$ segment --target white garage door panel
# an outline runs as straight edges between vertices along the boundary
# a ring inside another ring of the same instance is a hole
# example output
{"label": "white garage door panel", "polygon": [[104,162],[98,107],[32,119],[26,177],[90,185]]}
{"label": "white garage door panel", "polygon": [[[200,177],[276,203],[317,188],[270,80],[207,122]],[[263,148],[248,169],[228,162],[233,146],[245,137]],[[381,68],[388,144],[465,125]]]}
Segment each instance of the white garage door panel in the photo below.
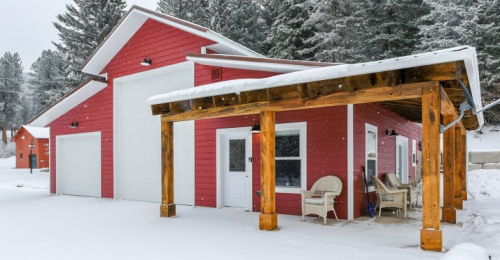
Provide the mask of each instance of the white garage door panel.
{"label": "white garage door panel", "polygon": [[[139,79],[120,82],[115,89],[116,100],[117,138],[117,173],[118,197],[122,199],[161,202],[161,125],[159,116],[152,116],[150,106],[146,104],[145,100],[152,96],[180,89],[194,87],[193,67],[159,74]],[[194,122],[174,123],[174,163],[175,203],[192,205],[194,201]]]}
{"label": "white garage door panel", "polygon": [[59,137],[57,142],[58,175],[62,181],[60,186],[62,190],[57,193],[62,194],[85,196],[100,197],[101,193],[101,143],[99,134],[84,134],[80,135],[76,135]]}

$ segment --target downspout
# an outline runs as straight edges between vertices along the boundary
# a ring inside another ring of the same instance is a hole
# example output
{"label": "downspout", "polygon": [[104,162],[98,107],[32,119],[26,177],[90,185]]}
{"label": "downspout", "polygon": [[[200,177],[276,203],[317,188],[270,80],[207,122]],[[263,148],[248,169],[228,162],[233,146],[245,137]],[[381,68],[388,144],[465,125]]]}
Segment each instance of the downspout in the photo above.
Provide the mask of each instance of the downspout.
{"label": "downspout", "polygon": [[480,110],[476,110],[475,104],[472,96],[468,90],[463,82],[459,79],[457,79],[466,98],[466,99],[467,100],[460,104],[460,113],[459,117],[449,124],[445,126],[441,125],[440,126],[440,133],[442,133],[457,123],[463,118],[465,111],[472,109],[472,114],[476,115],[485,111],[500,103],[500,99],[498,99],[487,105],[481,109]]}

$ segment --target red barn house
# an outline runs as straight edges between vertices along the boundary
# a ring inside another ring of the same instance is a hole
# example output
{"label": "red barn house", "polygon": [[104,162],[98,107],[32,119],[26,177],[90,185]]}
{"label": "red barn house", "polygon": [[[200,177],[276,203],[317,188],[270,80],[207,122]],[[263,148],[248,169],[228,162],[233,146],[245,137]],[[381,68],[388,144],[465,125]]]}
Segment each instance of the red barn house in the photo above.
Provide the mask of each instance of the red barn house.
{"label": "red barn house", "polygon": [[[50,134],[48,128],[38,127],[25,126],[21,126],[14,136],[11,141],[16,143],[16,168],[30,168],[30,158],[34,169],[41,168],[49,168],[49,140]],[[31,151],[32,155],[30,157],[30,145],[34,146]]]}
{"label": "red barn house", "polygon": [[[476,103],[480,107],[474,48],[465,47],[383,61],[352,65],[273,59],[266,58],[210,30],[176,18],[134,6],[82,67],[83,72],[100,77],[86,82],[31,121],[30,126],[50,126],[51,193],[158,202],[172,214],[175,210],[174,203],[207,207],[235,207],[272,214],[301,214],[300,190],[310,189],[316,180],[329,174],[340,178],[344,189],[334,203],[339,218],[352,219],[361,216],[366,204],[362,168],[382,178],[385,173],[397,173],[404,183],[414,180],[417,165],[416,154],[422,147],[422,127],[414,122],[427,122],[422,117],[421,82],[437,81],[454,91],[458,87],[448,75],[463,77]],[[405,91],[394,93],[390,90],[368,94],[367,89],[396,86],[415,83],[420,92]],[[272,122],[276,145],[275,153],[270,158],[261,144],[270,145],[265,138],[269,130],[262,122]],[[472,116],[463,123],[467,129],[474,129],[483,124],[482,115]],[[272,178],[262,179],[261,161],[267,163],[269,158],[273,161]],[[343,96],[332,102],[321,101],[323,97],[346,91],[356,92],[356,96]],[[260,122],[263,133],[252,133],[250,128]],[[397,101],[403,94],[410,99],[407,103]],[[464,99],[457,91],[452,102]],[[393,129],[398,133],[397,137],[389,136]],[[175,190],[175,200],[170,200]],[[261,205],[261,200],[271,204]]]}

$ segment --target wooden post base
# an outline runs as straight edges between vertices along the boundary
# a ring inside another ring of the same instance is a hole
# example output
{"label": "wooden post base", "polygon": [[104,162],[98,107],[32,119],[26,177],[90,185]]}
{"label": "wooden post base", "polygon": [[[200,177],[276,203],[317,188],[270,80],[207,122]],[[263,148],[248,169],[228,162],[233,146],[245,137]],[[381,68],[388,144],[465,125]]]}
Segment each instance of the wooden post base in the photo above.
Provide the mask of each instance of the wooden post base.
{"label": "wooden post base", "polygon": [[467,200],[467,191],[462,191],[462,198],[463,200]]}
{"label": "wooden post base", "polygon": [[176,206],[175,204],[163,205],[164,204],[160,205],[160,217],[162,217],[167,218],[176,216]]}
{"label": "wooden post base", "polygon": [[442,230],[422,229],[421,230],[420,234],[421,240],[421,249],[425,250],[441,252],[442,250]]}
{"label": "wooden post base", "polygon": [[443,208],[442,211],[442,221],[448,223],[452,224],[456,224],[456,209],[454,208]]}
{"label": "wooden post base", "polygon": [[454,205],[456,209],[463,209],[463,202],[462,198],[454,198]]}
{"label": "wooden post base", "polygon": [[265,230],[269,231],[276,230],[278,226],[277,225],[277,215],[276,213],[264,214],[261,213],[259,216],[259,229],[261,230]]}

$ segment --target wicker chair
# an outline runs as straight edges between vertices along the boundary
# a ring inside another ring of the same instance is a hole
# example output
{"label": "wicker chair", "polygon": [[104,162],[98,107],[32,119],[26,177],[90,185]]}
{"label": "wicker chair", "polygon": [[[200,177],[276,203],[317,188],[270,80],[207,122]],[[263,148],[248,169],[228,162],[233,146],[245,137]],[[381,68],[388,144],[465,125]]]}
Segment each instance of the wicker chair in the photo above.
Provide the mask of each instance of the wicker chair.
{"label": "wicker chair", "polygon": [[342,182],[338,177],[334,176],[325,176],[316,181],[312,187],[310,191],[301,190],[302,204],[302,220],[305,221],[305,216],[311,214],[315,214],[324,218],[324,224],[328,223],[327,222],[327,215],[328,211],[333,211],[336,219],[338,222],[338,218],[334,208],[334,201],[335,197],[341,193],[342,189]]}
{"label": "wicker chair", "polygon": [[390,185],[392,189],[406,189],[407,191],[407,200],[409,201],[410,209],[416,206],[417,204],[419,191],[416,189],[416,185],[412,184],[403,184],[399,179],[394,173],[387,173],[385,176]]}
{"label": "wicker chair", "polygon": [[407,191],[406,189],[402,190],[389,190],[379,178],[373,175],[371,177],[374,185],[377,198],[377,202],[375,208],[379,210],[378,215],[381,216],[381,208],[398,208],[397,213],[399,213],[402,208],[404,213],[404,218],[406,218]]}

